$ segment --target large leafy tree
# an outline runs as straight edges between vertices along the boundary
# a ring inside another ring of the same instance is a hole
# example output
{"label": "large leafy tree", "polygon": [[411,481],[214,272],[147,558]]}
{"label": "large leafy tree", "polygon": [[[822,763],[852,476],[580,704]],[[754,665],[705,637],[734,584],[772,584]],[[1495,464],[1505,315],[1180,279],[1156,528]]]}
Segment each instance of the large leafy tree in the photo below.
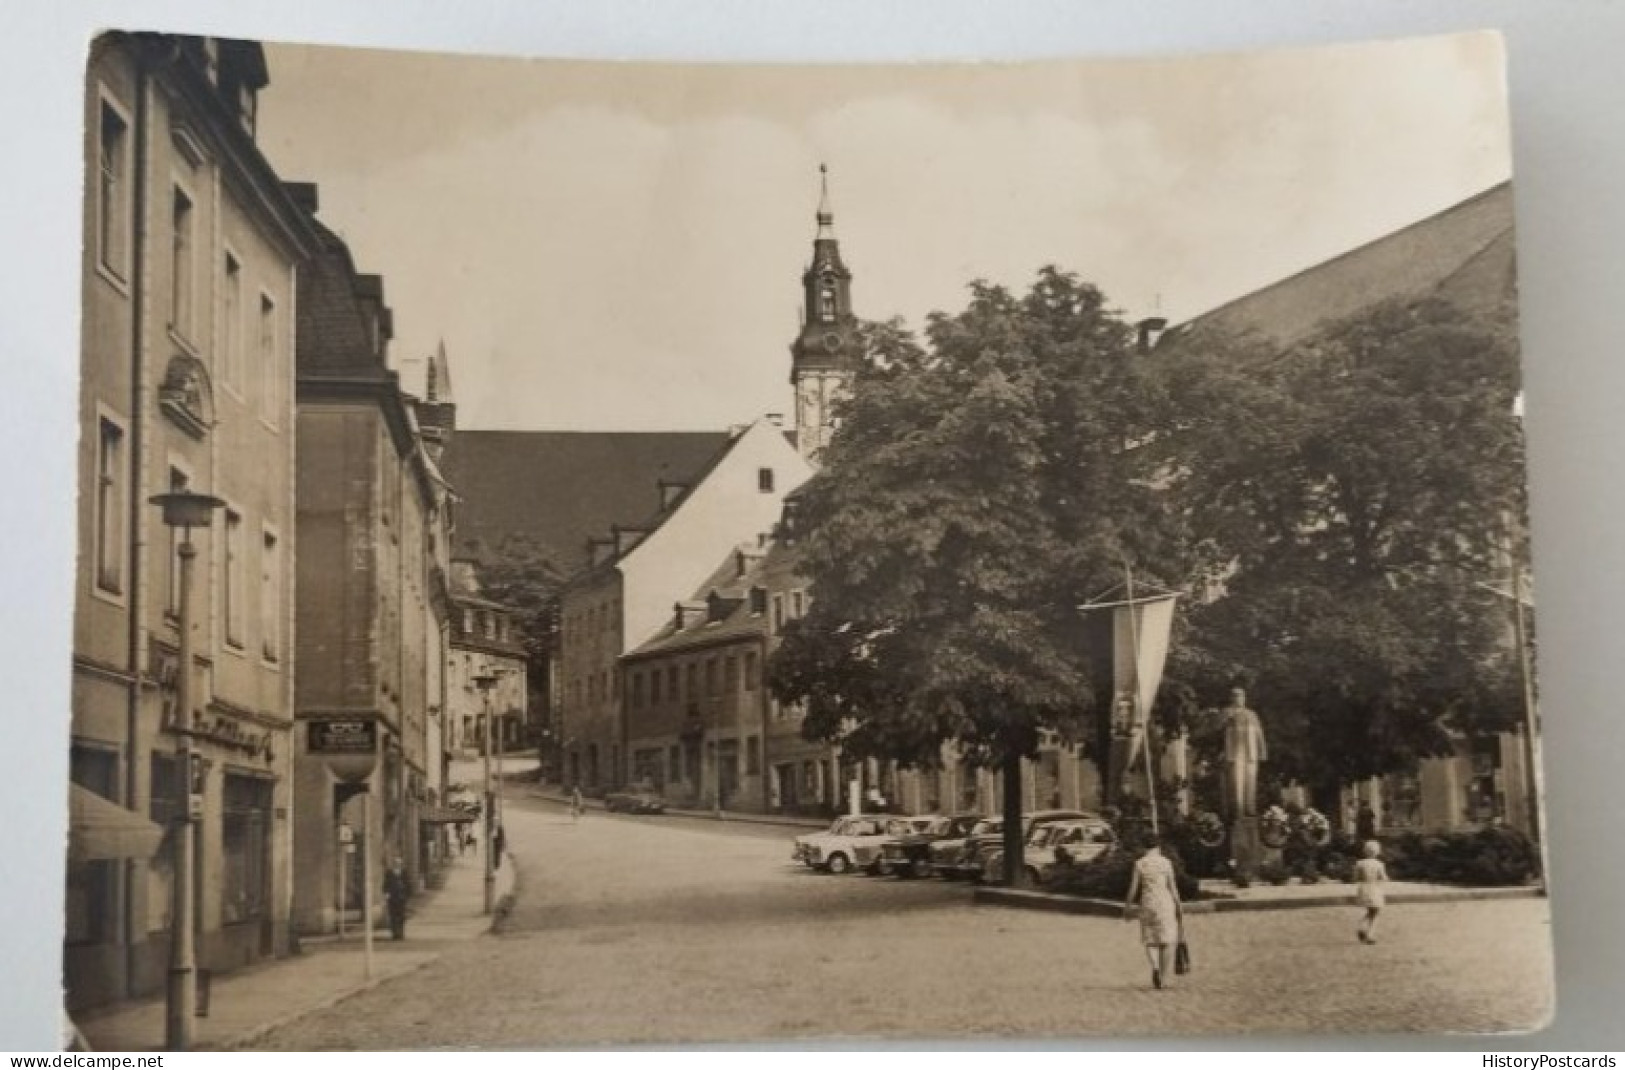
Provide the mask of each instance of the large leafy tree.
{"label": "large leafy tree", "polygon": [[1271,354],[1245,338],[1194,340],[1161,369],[1168,387],[1171,499],[1199,543],[1217,597],[1195,607],[1172,670],[1185,683],[1216,700],[1230,682],[1249,682],[1271,736],[1272,771],[1324,788],[1393,770],[1448,749],[1450,729],[1490,730],[1511,724],[1521,709],[1506,598],[1508,555],[1524,526],[1523,441],[1513,408],[1518,386],[1515,335],[1505,318],[1469,316],[1450,304],[1429,300],[1377,305],[1284,352]]}
{"label": "large leafy tree", "polygon": [[1034,755],[1043,732],[1074,740],[1086,736],[1095,697],[1076,607],[1120,576],[1124,559],[1145,563],[1175,544],[1164,530],[1142,449],[1158,413],[1131,328],[1110,311],[1098,289],[1049,267],[1024,296],[978,282],[964,312],[930,316],[921,342],[895,323],[867,328],[867,358],[819,474],[798,496],[793,527],[813,596],[810,613],[789,630],[772,666],[771,684],[780,701],[803,703],[805,735],[842,744],[845,753],[931,766],[950,740],[970,762],[1003,769],[1007,881],[1020,874],[1020,759]]}

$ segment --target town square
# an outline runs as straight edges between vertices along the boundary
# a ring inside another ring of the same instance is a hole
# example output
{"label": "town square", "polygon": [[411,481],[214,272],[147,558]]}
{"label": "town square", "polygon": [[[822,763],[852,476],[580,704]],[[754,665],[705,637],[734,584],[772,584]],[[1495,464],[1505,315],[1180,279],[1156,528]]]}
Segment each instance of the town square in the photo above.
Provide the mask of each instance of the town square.
{"label": "town square", "polygon": [[[1512,181],[1500,42],[1485,34],[1250,56],[978,69],[623,65],[353,51],[215,37],[115,32],[96,38],[86,67],[77,577],[63,977],[72,1044],[99,1050],[278,1050],[1517,1032],[1545,1026],[1554,1008]],[[1405,118],[1371,124],[1375,93]]]}

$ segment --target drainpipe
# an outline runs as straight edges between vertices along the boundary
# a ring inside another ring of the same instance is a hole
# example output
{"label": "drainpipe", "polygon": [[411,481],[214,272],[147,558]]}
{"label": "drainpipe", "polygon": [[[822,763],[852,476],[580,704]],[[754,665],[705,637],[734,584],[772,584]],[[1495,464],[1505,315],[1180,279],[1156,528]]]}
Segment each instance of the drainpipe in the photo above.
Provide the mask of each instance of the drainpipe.
{"label": "drainpipe", "polygon": [[[131,340],[130,465],[133,475],[128,503],[130,582],[128,609],[128,661],[131,677],[127,694],[125,772],[125,806],[134,811],[138,805],[140,718],[143,687],[148,678],[145,663],[147,651],[144,553],[146,542],[143,509],[149,496],[145,485],[145,399],[148,391],[145,352],[145,259],[147,243],[147,179],[151,81],[147,58],[139,41],[129,39],[136,58],[136,90],[131,194],[130,287],[132,318]],[[135,935],[139,928],[134,895],[138,862],[132,858],[124,862],[122,897],[124,907],[125,995],[133,998],[136,967]],[[173,45],[169,54],[154,61],[164,65],[174,60]]]}

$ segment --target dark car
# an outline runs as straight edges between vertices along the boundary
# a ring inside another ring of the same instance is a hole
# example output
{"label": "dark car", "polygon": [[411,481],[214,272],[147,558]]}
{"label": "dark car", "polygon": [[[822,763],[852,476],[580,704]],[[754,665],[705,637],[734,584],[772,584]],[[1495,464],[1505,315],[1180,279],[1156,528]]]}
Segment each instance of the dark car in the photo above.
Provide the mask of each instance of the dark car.
{"label": "dark car", "polygon": [[880,871],[906,877],[925,876],[932,872],[931,847],[935,844],[946,839],[965,837],[981,818],[977,813],[933,816],[923,831],[889,840],[881,845]]}
{"label": "dark car", "polygon": [[656,792],[644,790],[635,790],[609,793],[604,796],[604,806],[606,811],[638,814],[661,814],[665,812],[666,804],[665,799]]}
{"label": "dark car", "polygon": [[[1003,848],[1002,823],[999,830],[985,834],[977,834],[970,837],[958,862],[957,875],[978,880],[982,878],[986,854]],[[1094,816],[1077,810],[1054,809],[1024,814],[1022,818],[1022,842],[1027,842],[1031,837],[1034,829],[1042,825],[1064,820],[1088,818]]]}

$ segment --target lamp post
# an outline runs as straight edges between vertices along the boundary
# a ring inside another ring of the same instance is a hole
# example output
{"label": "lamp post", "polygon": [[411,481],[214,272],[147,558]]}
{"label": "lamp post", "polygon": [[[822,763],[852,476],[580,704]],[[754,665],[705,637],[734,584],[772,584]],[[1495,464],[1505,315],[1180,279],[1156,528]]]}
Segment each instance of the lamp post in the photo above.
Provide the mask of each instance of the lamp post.
{"label": "lamp post", "polygon": [[495,823],[492,766],[491,692],[499,678],[496,673],[488,671],[474,677],[473,682],[482,694],[483,722],[482,750],[483,754],[485,826],[484,877],[483,913],[490,914],[494,911],[495,870],[494,847]]}
{"label": "lamp post", "polygon": [[175,1051],[190,1050],[193,1041],[197,993],[197,979],[194,922],[194,841],[199,813],[195,792],[191,679],[193,667],[191,624],[191,587],[196,551],[191,541],[191,529],[211,525],[214,510],[225,505],[224,501],[208,495],[179,491],[153,496],[148,502],[161,508],[164,525],[182,534],[177,553],[178,670],[175,688],[177,757],[186,790],[185,806],[178,818],[174,849],[172,941],[166,998],[166,1048]]}

